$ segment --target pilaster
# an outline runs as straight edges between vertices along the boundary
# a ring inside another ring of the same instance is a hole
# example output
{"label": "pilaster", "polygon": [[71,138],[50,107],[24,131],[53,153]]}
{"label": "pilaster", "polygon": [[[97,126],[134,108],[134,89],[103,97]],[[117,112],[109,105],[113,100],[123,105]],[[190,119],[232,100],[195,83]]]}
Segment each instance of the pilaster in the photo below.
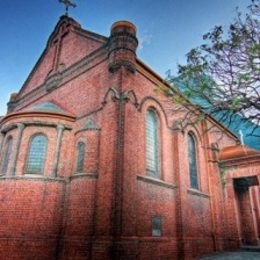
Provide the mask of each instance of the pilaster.
{"label": "pilaster", "polygon": [[4,146],[4,134],[0,132],[0,166],[2,161],[2,157]]}
{"label": "pilaster", "polygon": [[14,176],[15,174],[17,161],[20,148],[20,147],[22,136],[23,131],[25,127],[25,125],[21,123],[18,123],[17,126],[18,130],[17,133],[17,137],[16,144],[14,150],[14,156],[12,164],[10,170],[10,176]]}
{"label": "pilaster", "polygon": [[57,139],[56,146],[54,154],[54,160],[53,167],[51,175],[53,177],[57,177],[57,173],[59,160],[60,150],[62,138],[63,132],[65,128],[63,125],[58,125],[56,129],[57,129]]}

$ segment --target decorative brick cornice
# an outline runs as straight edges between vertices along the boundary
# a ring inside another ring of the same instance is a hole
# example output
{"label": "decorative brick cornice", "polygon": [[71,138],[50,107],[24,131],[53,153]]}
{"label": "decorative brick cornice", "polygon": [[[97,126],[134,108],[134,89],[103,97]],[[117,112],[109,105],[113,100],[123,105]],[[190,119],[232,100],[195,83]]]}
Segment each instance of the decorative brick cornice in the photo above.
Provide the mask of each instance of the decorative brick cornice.
{"label": "decorative brick cornice", "polygon": [[[58,119],[65,120],[70,122],[74,122],[75,120],[75,116],[66,115],[53,112],[49,112],[33,111],[29,111],[23,112],[25,111],[21,112],[20,112],[9,114],[2,120],[0,127],[6,123],[10,121],[15,119],[19,119],[23,120],[26,118],[38,117],[39,118],[48,117],[54,119]],[[33,122],[32,120],[31,122]]]}
{"label": "decorative brick cornice", "polygon": [[23,181],[33,181],[52,182],[58,182],[69,183],[74,180],[77,179],[87,178],[88,179],[96,179],[98,178],[98,174],[96,173],[78,173],[80,174],[75,174],[65,178],[59,177],[55,177],[42,175],[30,174],[25,174],[17,176],[9,176],[2,174],[0,174],[0,181],[16,180]]}
{"label": "decorative brick cornice", "polygon": [[133,90],[129,90],[122,92],[120,92],[116,89],[112,87],[110,87],[106,93],[102,103],[103,108],[106,104],[107,104],[109,96],[111,96],[113,101],[115,102],[119,101],[125,103],[129,102],[127,101],[132,101],[131,103],[137,108],[139,107],[139,103],[138,103],[136,95],[134,91]]}
{"label": "decorative brick cornice", "polygon": [[255,165],[259,165],[260,157],[260,155],[258,154],[256,155],[251,155],[240,158],[236,158],[223,161],[221,161],[222,166],[228,168],[239,166],[240,167],[246,168],[247,167],[251,167]]}
{"label": "decorative brick cornice", "polygon": [[56,178],[51,177],[42,175],[28,174],[23,174],[25,175],[17,176],[9,176],[3,175],[5,176],[0,176],[0,181],[16,180],[23,181],[34,181],[51,182],[65,182],[65,179],[56,177]]}
{"label": "decorative brick cornice", "polygon": [[[23,124],[25,127],[30,126],[35,126],[48,127],[57,128],[58,124],[45,122],[39,121],[26,121],[28,122],[23,122]],[[6,134],[8,132],[16,128],[17,128],[17,123],[13,123],[15,124],[11,124],[1,129],[0,133]],[[67,125],[64,125],[64,129],[67,130],[72,130],[72,127]]]}
{"label": "decorative brick cornice", "polygon": [[62,76],[61,72],[57,71],[57,72],[49,76],[45,79],[45,83],[44,84],[46,92],[50,92],[57,88],[58,88],[58,87],[62,80]]}

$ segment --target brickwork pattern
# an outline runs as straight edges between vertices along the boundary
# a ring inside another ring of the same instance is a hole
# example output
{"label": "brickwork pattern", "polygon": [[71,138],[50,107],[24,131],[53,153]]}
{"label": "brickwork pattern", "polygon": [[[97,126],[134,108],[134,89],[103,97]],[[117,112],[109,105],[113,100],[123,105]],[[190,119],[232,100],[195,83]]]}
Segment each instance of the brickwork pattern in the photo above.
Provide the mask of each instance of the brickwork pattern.
{"label": "brickwork pattern", "polygon": [[[11,154],[7,175],[0,175],[0,257],[4,259],[157,259],[193,259],[205,253],[230,249],[237,249],[241,243],[241,227],[238,221],[238,206],[234,202],[237,196],[233,187],[233,179],[243,176],[259,176],[259,164],[233,168],[227,162],[224,175],[219,168],[218,151],[228,145],[235,145],[237,139],[221,126],[211,127],[216,123],[211,118],[182,132],[171,127],[180,115],[168,112],[174,105],[166,102],[165,96],[154,91],[158,85],[166,83],[136,58],[137,39],[135,37],[136,29],[131,23],[121,22],[113,25],[109,39],[80,29],[79,24],[67,17],[62,17],[50,37],[46,48],[17,97],[13,101],[8,114],[0,120],[1,144],[0,159],[4,154],[5,141],[11,136],[19,148],[16,162],[15,153]],[[159,152],[160,160],[159,179],[146,176],[145,113],[150,108],[155,109],[159,123]],[[26,165],[30,140],[37,133],[45,134],[48,142],[43,175],[31,175],[26,173]],[[187,135],[191,131],[195,137],[199,190],[190,189]],[[252,187],[248,199],[257,210],[254,214],[254,227],[259,225],[259,187]],[[86,146],[83,168],[82,172],[76,172],[77,152],[77,142],[84,142]],[[31,108],[47,101],[54,103],[65,112],[50,111],[32,111]],[[162,235],[158,237],[152,236],[152,217],[160,217],[162,224]],[[218,144],[215,150],[211,149],[214,143]],[[11,175],[14,164],[15,174]],[[49,77],[56,75],[55,81]],[[211,130],[204,134],[206,128]],[[21,139],[19,144],[19,130]]]}

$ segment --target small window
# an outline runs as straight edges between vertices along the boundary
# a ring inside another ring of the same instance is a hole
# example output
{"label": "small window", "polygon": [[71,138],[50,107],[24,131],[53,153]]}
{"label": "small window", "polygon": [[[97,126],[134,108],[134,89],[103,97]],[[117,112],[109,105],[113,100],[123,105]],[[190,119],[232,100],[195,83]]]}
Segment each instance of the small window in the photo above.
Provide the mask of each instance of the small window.
{"label": "small window", "polygon": [[11,137],[9,137],[6,142],[5,149],[4,157],[3,160],[2,169],[2,173],[4,173],[4,175],[7,171],[8,166],[11,153],[12,146],[13,140],[13,138]]}
{"label": "small window", "polygon": [[38,174],[42,174],[43,172],[44,163],[46,150],[47,144],[47,138],[43,135],[39,134],[35,136],[34,136],[30,144],[28,157],[27,166],[27,173]]}
{"label": "small window", "polygon": [[85,143],[81,142],[80,141],[77,145],[77,163],[76,172],[83,172],[84,163],[85,151]]}
{"label": "small window", "polygon": [[150,109],[149,109],[146,114],[146,166],[146,172],[148,176],[157,177],[159,177],[159,150],[158,125],[158,120],[154,110]]}
{"label": "small window", "polygon": [[162,221],[161,217],[155,216],[153,216],[151,220],[152,221],[151,226],[152,224],[152,236],[160,237],[162,234],[162,225],[161,221],[162,223],[161,219]]}
{"label": "small window", "polygon": [[195,141],[193,135],[189,133],[188,136],[188,148],[189,166],[190,184],[191,188],[198,189],[198,185],[197,168],[197,164],[196,160],[197,156],[196,151],[196,146]]}

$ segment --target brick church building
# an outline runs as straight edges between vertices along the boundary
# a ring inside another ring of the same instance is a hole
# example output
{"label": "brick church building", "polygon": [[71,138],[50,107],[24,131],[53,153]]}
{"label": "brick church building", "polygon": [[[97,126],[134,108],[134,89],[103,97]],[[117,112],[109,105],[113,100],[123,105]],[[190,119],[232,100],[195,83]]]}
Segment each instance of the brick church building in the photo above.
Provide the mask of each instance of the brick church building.
{"label": "brick church building", "polygon": [[59,20],[48,40],[45,49],[19,92],[11,95],[7,114],[0,118],[0,259],[101,259],[155,259],[191,259],[210,252],[239,249],[243,245],[259,245],[260,221],[260,152],[239,144],[237,137],[210,117],[195,125],[191,125],[184,129],[178,128],[178,120],[182,115],[171,112],[175,105],[168,102],[167,95],[154,91],[159,85],[177,95],[177,91],[135,56],[138,43],[135,26],[131,22],[121,21],[112,24],[109,37],[105,37],[81,28],[80,24],[64,14]]}

